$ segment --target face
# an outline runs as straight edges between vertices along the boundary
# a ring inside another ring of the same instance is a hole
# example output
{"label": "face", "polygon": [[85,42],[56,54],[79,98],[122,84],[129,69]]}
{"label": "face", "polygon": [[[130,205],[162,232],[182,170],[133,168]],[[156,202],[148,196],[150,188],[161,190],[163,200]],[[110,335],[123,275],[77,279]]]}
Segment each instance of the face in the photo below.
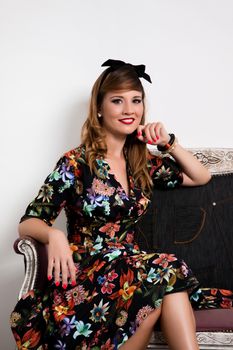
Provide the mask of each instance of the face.
{"label": "face", "polygon": [[101,108],[100,112],[102,116],[102,125],[105,130],[107,134],[117,135],[125,137],[135,131],[139,125],[143,116],[144,108],[142,94],[140,91],[129,90],[131,91],[124,91],[108,92],[104,97]]}

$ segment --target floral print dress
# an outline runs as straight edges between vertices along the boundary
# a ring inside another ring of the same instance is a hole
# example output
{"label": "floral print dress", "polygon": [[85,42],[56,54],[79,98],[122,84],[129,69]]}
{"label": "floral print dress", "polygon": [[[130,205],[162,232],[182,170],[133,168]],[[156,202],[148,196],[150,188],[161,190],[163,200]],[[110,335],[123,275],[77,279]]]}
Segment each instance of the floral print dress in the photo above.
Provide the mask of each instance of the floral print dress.
{"label": "floral print dress", "polygon": [[[202,291],[198,290],[199,283],[185,262],[176,258],[173,254],[147,253],[140,250],[134,237],[136,223],[145,212],[150,201],[135,184],[133,177],[128,169],[129,195],[126,194],[121,185],[110,171],[108,163],[102,157],[96,158],[97,174],[91,172],[85,157],[85,147],[81,146],[66,153],[58,162],[53,172],[47,177],[36,198],[30,203],[22,220],[32,217],[39,218],[51,226],[62,209],[66,211],[68,237],[77,271],[77,286],[69,284],[66,290],[59,286],[55,286],[54,280],[49,281],[45,291],[33,290],[19,300],[11,316],[11,325],[18,349],[103,350],[118,349],[135,331],[148,314],[161,305],[164,295],[171,293],[187,290],[194,302],[204,303],[205,299],[202,295]],[[166,189],[177,187],[182,183],[182,175],[176,163],[168,157],[161,158],[150,155],[148,161],[149,171],[155,186]]]}

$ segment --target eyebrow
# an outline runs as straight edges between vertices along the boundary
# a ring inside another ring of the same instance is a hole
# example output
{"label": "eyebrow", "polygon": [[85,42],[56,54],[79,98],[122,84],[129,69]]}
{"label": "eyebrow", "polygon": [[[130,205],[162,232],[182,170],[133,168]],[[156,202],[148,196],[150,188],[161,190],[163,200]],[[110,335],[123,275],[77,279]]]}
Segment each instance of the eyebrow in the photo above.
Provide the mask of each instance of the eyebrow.
{"label": "eyebrow", "polygon": [[[116,95],[110,97],[113,98],[123,98],[124,100],[124,96]],[[131,97],[134,98],[141,98],[142,100],[142,96],[138,95]]]}

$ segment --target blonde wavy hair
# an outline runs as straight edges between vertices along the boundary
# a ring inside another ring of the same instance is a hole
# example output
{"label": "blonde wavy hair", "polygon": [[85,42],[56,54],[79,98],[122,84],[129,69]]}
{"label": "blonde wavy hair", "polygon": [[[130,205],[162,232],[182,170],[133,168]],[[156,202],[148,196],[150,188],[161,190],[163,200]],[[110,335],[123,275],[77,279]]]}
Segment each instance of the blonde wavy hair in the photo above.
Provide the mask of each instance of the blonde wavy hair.
{"label": "blonde wavy hair", "polygon": [[[96,162],[96,158],[101,156],[104,158],[107,153],[107,146],[105,140],[105,135],[104,130],[101,124],[101,118],[98,118],[97,114],[101,107],[105,94],[112,91],[133,90],[140,91],[142,94],[143,104],[145,113],[145,92],[140,80],[132,67],[126,65],[114,71],[112,71],[108,68],[101,74],[94,84],[92,90],[89,106],[89,110],[87,118],[82,128],[81,139],[86,148],[86,156],[87,162],[91,170],[97,173]],[[148,151],[145,143],[141,142],[136,138],[136,131],[129,135],[128,134],[125,144],[124,151],[137,187],[141,188],[145,195],[150,195],[152,186],[152,182],[148,170],[147,163]],[[145,122],[145,115],[143,115],[141,122],[143,126]]]}

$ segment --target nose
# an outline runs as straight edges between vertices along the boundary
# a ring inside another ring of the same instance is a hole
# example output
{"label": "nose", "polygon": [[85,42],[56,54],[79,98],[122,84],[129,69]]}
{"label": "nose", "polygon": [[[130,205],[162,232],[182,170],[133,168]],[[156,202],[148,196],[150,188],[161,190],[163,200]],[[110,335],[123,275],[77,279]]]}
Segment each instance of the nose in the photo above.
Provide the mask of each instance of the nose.
{"label": "nose", "polygon": [[129,115],[133,114],[133,110],[132,103],[128,101],[125,101],[124,105],[123,114],[125,115]]}

